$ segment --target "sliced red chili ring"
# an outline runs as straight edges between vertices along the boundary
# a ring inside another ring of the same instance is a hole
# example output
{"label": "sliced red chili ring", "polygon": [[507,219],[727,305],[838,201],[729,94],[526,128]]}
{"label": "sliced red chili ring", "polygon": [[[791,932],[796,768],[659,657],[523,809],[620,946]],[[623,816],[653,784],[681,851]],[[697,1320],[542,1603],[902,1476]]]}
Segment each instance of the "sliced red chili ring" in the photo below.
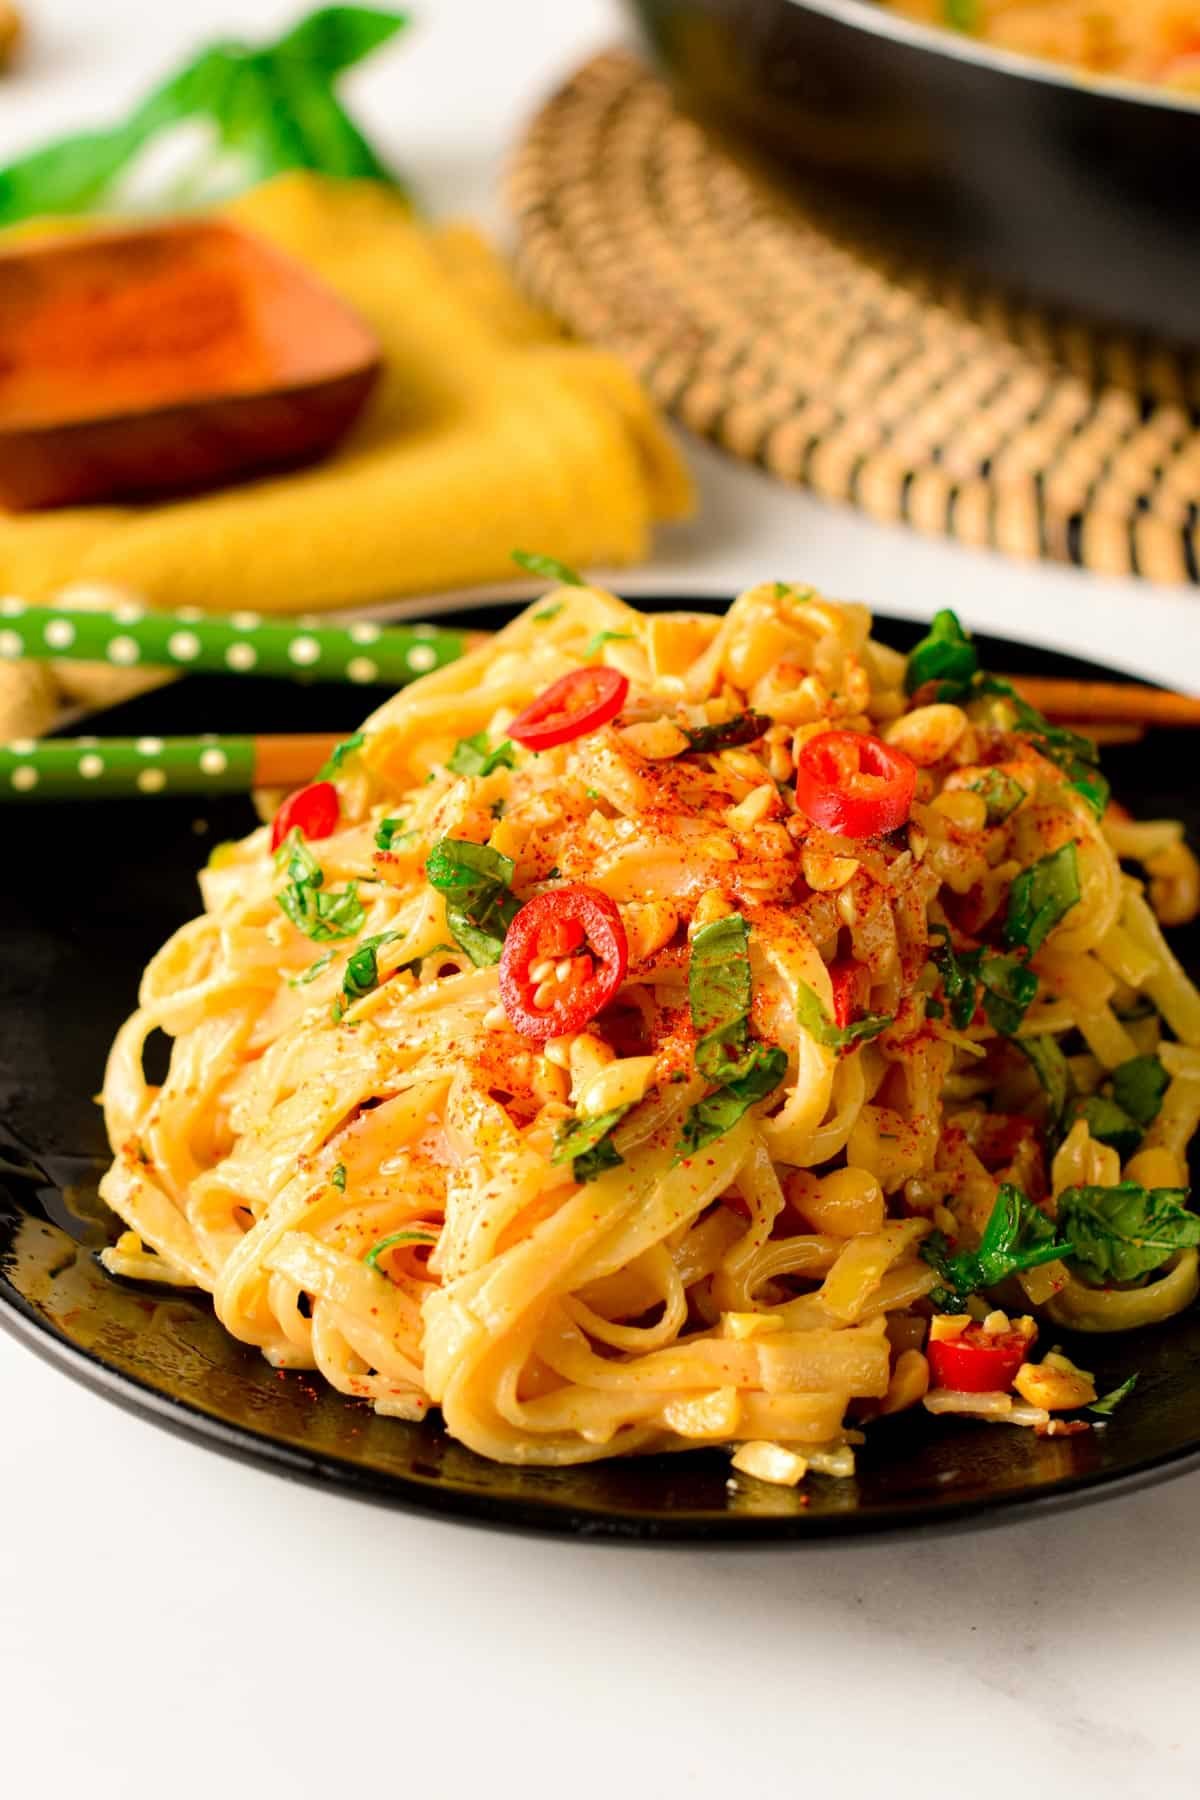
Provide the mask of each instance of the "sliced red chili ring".
{"label": "sliced red chili ring", "polygon": [[984,1392],[1007,1391],[1032,1347],[1032,1340],[1018,1331],[989,1334],[978,1323],[972,1323],[958,1336],[931,1341],[928,1346],[928,1356],[933,1377],[937,1385],[963,1392]]}
{"label": "sliced red chili ring", "polygon": [[871,734],[836,728],[808,740],[797,758],[795,785],[797,805],[816,825],[857,840],[895,830],[909,818],[915,791],[917,770],[910,757]]}
{"label": "sliced red chili ring", "polygon": [[305,838],[315,840],[329,837],[339,824],[340,808],[337,790],[332,782],[320,781],[294,792],[285,799],[274,819],[271,836],[271,849],[276,850],[293,829],[298,829]]}
{"label": "sliced red chili ring", "polygon": [[604,666],[590,666],[569,672],[536,697],[508,726],[508,736],[530,750],[548,749],[595,731],[615,717],[620,711],[628,692],[628,678],[617,670]]}
{"label": "sliced red chili ring", "polygon": [[517,1032],[538,1043],[579,1031],[607,1005],[619,988],[628,964],[627,938],[618,908],[604,892],[583,884],[572,884],[537,895],[518,912],[508,929],[499,966],[501,1004]]}

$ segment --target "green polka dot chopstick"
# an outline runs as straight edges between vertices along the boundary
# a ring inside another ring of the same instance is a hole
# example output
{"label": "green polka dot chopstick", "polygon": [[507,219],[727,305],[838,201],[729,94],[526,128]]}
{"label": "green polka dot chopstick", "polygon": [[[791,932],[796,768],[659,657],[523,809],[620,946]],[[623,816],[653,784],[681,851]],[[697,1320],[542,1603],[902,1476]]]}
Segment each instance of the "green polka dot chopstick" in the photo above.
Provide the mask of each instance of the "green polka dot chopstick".
{"label": "green polka dot chopstick", "polygon": [[0,744],[0,802],[232,791],[245,792],[256,786],[290,787],[314,778],[331,755],[340,739],[327,733],[286,735],[116,739],[89,737],[66,739],[22,739]]}
{"label": "green polka dot chopstick", "polygon": [[11,597],[0,598],[0,659],[78,658],[128,668],[143,665],[202,671],[400,685],[455,660],[482,638],[480,634],[445,630],[432,625],[386,626],[367,621],[336,625],[308,618],[285,619],[244,612],[216,616],[188,608],[172,613],[152,611],[132,602],[119,602],[106,612],[37,605]]}

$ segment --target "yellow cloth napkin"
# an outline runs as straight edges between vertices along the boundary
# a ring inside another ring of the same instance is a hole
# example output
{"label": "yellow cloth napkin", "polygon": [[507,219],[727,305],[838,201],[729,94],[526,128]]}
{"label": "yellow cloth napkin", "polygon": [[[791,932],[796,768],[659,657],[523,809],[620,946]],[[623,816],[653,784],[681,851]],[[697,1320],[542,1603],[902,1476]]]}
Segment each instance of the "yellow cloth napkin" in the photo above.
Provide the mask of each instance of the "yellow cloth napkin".
{"label": "yellow cloth napkin", "polygon": [[536,549],[576,564],[632,562],[645,554],[652,523],[688,512],[692,493],[683,465],[648,399],[622,365],[609,355],[565,342],[549,321],[524,303],[500,261],[468,227],[433,228],[414,219],[396,196],[376,184],[344,184],[299,173],[275,179],[227,207],[228,217],[272,240],[327,281],[371,324],[384,347],[386,371],[359,424],[331,459],[305,470],[170,503],[0,516],[0,588],[35,600],[70,582],[104,582],[132,588],[158,606],[304,611],[511,578],[511,549]]}

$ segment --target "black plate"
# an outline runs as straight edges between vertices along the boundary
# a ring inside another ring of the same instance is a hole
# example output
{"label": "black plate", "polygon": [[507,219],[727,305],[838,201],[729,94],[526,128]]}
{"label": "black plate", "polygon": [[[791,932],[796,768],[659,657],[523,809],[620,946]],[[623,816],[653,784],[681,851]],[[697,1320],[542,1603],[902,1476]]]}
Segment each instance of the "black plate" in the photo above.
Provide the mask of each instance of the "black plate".
{"label": "black plate", "polygon": [[[1200,1310],[1156,1330],[1074,1346],[1105,1389],[1139,1369],[1138,1392],[1105,1429],[1065,1439],[1041,1439],[1023,1430],[908,1415],[873,1428],[854,1480],[810,1479],[806,1496],[749,1482],[727,1488],[728,1460],[715,1453],[685,1454],[550,1473],[485,1464],[435,1428],[384,1420],[306,1376],[278,1374],[219,1328],[207,1300],[170,1290],[145,1290],[106,1277],[93,1253],[116,1233],[94,1190],[106,1151],[94,1095],[112,1033],[133,1004],[141,966],[164,938],[198,909],[193,872],[214,843],[246,831],[254,822],[248,800],[181,798],[4,808],[6,870],[0,886],[0,1322],[79,1380],[183,1433],[278,1470],[389,1503],[504,1526],[616,1538],[809,1541],[838,1534],[986,1522],[1123,1490],[1200,1466]],[[105,715],[109,734],[255,730],[353,727],[375,696],[343,690],[197,676]],[[1200,834],[1192,741],[1165,731],[1108,759],[1117,791],[1140,815],[1180,815]],[[979,639],[985,662],[996,669],[1100,675],[1094,666],[993,639]],[[905,649],[918,633],[911,625],[882,621],[883,636]],[[1200,967],[1200,935],[1183,933],[1182,955]],[[513,609],[489,608],[463,620],[492,626]],[[714,604],[639,598],[638,605]]]}
{"label": "black plate", "polygon": [[1200,106],[1160,88],[1084,78],[1061,66],[1001,52],[954,31],[929,28],[863,0],[629,0],[652,45],[692,104],[813,177],[822,200],[839,196],[874,236],[1002,285],[1037,302],[1200,349]]}

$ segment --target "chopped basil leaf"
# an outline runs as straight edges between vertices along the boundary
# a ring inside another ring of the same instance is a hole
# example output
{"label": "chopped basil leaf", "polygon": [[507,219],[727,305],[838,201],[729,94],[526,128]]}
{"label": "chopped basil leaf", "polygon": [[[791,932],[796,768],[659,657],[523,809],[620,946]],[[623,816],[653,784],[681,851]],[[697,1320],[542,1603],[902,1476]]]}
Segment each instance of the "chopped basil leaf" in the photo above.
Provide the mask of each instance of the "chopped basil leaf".
{"label": "chopped basil leaf", "polygon": [[1040,754],[1066,773],[1070,784],[1079,791],[1097,817],[1102,815],[1108,803],[1111,788],[1099,768],[1099,749],[1092,739],[1063,727],[1050,724],[1039,711],[1022,698],[1012,684],[1002,677],[980,677],[975,687],[976,694],[1002,696],[1009,700],[1015,719],[1015,729],[1029,737]]}
{"label": "chopped basil leaf", "polygon": [[602,796],[599,790],[593,787],[587,787],[585,790],[585,796],[589,799],[595,801],[600,800]]}
{"label": "chopped basil leaf", "polygon": [[399,817],[387,817],[380,822],[375,834],[375,844],[380,851],[388,852],[402,841],[416,838],[417,832],[406,829],[406,821]]}
{"label": "chopped basil leaf", "polygon": [[584,648],[583,657],[589,658],[597,654],[607,642],[616,641],[633,641],[633,634],[628,632],[621,632],[609,630],[600,630],[592,637]]}
{"label": "chopped basil leaf", "polygon": [[688,986],[692,1017],[697,1033],[702,1036],[744,1020],[749,1011],[752,997],[752,986],[748,952],[749,926],[742,915],[731,914],[697,930],[692,942],[689,963]]}
{"label": "chopped basil leaf", "polygon": [[338,773],[346,759],[360,749],[365,741],[365,735],[361,730],[334,746],[330,756],[319,772],[319,779],[330,779]]}
{"label": "chopped basil leaf", "polygon": [[979,32],[981,25],[979,6],[979,0],[943,0],[943,14],[945,23],[952,28],[968,34]]}
{"label": "chopped basil leaf", "polygon": [[557,1130],[551,1162],[556,1165],[571,1161],[574,1180],[587,1183],[609,1169],[620,1165],[623,1160],[610,1139],[612,1131],[630,1107],[622,1106],[588,1119],[577,1119],[566,1122]]}
{"label": "chopped basil leaf", "polygon": [[428,1227],[410,1227],[391,1234],[378,1241],[365,1255],[363,1259],[368,1267],[378,1270],[378,1259],[386,1250],[404,1245],[436,1245],[438,1234]]}
{"label": "chopped basil leaf", "polygon": [[1139,1380],[1139,1372],[1135,1372],[1117,1387],[1100,1397],[1084,1409],[1089,1412],[1100,1417],[1110,1417],[1133,1391]]}
{"label": "chopped basil leaf", "polygon": [[344,1191],[346,1186],[347,1172],[344,1164],[338,1163],[330,1173],[330,1183],[337,1190]]}
{"label": "chopped basil leaf", "polygon": [[307,985],[317,978],[329,965],[333,959],[335,953],[331,950],[326,952],[299,975],[289,978],[289,985],[295,987],[303,985]]}
{"label": "chopped basil leaf", "polygon": [[905,690],[911,694],[930,681],[938,682],[937,700],[958,700],[966,695],[978,671],[978,659],[974,646],[953,611],[944,608],[934,615],[929,632],[915,647],[909,656],[905,678]]}
{"label": "chopped basil leaf", "polygon": [[749,710],[725,722],[694,728],[681,727],[688,740],[689,751],[707,753],[749,744],[761,738],[772,722],[768,717]]}
{"label": "chopped basil leaf", "polygon": [[358,897],[356,882],[351,882],[344,890],[324,891],[324,873],[298,830],[293,830],[284,846],[288,853],[288,884],[277,897],[278,903],[292,923],[313,941],[328,941],[356,935],[365,920],[365,911]]}
{"label": "chopped basil leaf", "polygon": [[768,1097],[779,1085],[787,1071],[787,1053],[777,1047],[754,1042],[740,1064],[746,1072],[693,1105],[686,1116],[677,1151],[677,1161],[692,1156],[733,1127],[751,1106]]}
{"label": "chopped basil leaf", "polygon": [[1055,1037],[1048,1033],[1012,1039],[1016,1046],[1032,1064],[1046,1096],[1047,1118],[1047,1134],[1052,1144],[1056,1144],[1065,1133],[1075,1090],[1069,1065]]}
{"label": "chopped basil leaf", "polygon": [[980,778],[969,785],[968,791],[978,794],[985,800],[987,825],[992,826],[1002,823],[1014,813],[1027,796],[1027,791],[1017,780],[1002,769],[991,767]]}
{"label": "chopped basil leaf", "polygon": [[1076,847],[1072,841],[1020,872],[1011,885],[1004,929],[1004,942],[1011,947],[1023,947],[1031,956],[1038,950],[1049,934],[1078,902],[1081,895]]}
{"label": "chopped basil leaf", "polygon": [[942,938],[940,946],[931,946],[931,957],[940,974],[952,1024],[959,1030],[967,1029],[973,1019],[981,998],[988,1023],[1004,1036],[1015,1036],[1038,989],[1038,977],[1013,956],[1001,956],[985,948],[967,952],[954,951],[947,926],[931,925],[930,936]]}
{"label": "chopped basil leaf", "polygon": [[844,1027],[837,1027],[829,1017],[816,993],[808,984],[800,982],[797,1000],[797,1016],[800,1026],[822,1046],[832,1049],[841,1049],[860,1041],[865,1041],[878,1035],[893,1022],[891,1016],[867,1014]]}
{"label": "chopped basil leaf", "polygon": [[405,935],[396,931],[386,931],[363,941],[348,959],[343,976],[342,990],[347,1002],[352,1002],[371,992],[377,987],[379,979],[377,954],[379,949]]}
{"label": "chopped basil leaf", "polygon": [[1156,1270],[1178,1250],[1200,1244],[1200,1216],[1187,1210],[1188,1189],[1178,1188],[1146,1189],[1135,1183],[1125,1182],[1111,1187],[1082,1186],[1066,1189],[1058,1198],[1058,1218],[1074,1243],[1074,1259],[1087,1274],[1102,1281],[1128,1281]]}
{"label": "chopped basil leaf", "polygon": [[1075,1102],[1074,1117],[1085,1119],[1091,1139],[1116,1150],[1122,1163],[1136,1152],[1142,1141],[1143,1131],[1134,1119],[1114,1100],[1098,1092]]}
{"label": "chopped basil leaf", "polygon": [[467,776],[487,777],[500,767],[513,768],[516,760],[515,747],[510,740],[505,739],[493,748],[489,748],[486,733],[482,730],[472,736],[459,740],[446,765],[451,772]]}
{"label": "chopped basil leaf", "polygon": [[698,1037],[695,1054],[696,1067],[707,1080],[719,1084],[716,1091],[692,1106],[685,1119],[677,1149],[677,1160],[692,1155],[727,1131],[753,1104],[769,1095],[786,1075],[787,1055],[777,1047],[764,1045],[752,1037],[747,1022],[753,995],[748,951],[749,927],[741,915],[730,915],[698,930],[692,942],[689,969],[689,995],[692,1018]]}
{"label": "chopped basil leaf", "polygon": [[530,573],[554,581],[561,585],[578,586],[586,585],[582,577],[575,571],[557,559],[538,553],[515,550],[511,553],[511,560],[521,568]]}
{"label": "chopped basil leaf", "polygon": [[1111,1076],[1113,1097],[1117,1104],[1145,1130],[1158,1116],[1169,1082],[1167,1071],[1158,1057],[1148,1055],[1130,1059],[1114,1068]]}
{"label": "chopped basil leaf", "polygon": [[533,615],[534,622],[541,623],[549,622],[561,614],[564,609],[564,604],[560,602],[546,606]]}
{"label": "chopped basil leaf", "polygon": [[942,1234],[934,1233],[920,1246],[920,1256],[936,1270],[949,1295],[959,1300],[992,1287],[1016,1272],[1033,1268],[1070,1253],[1072,1244],[1058,1241],[1054,1225],[1017,1186],[1003,1184],[976,1251],[951,1253]]}
{"label": "chopped basil leaf", "polygon": [[510,890],[515,866],[510,858],[487,846],[445,837],[434,844],[426,864],[426,875],[431,885],[445,897],[447,925],[454,940],[477,967],[490,967],[499,961],[506,931],[521,906]]}

